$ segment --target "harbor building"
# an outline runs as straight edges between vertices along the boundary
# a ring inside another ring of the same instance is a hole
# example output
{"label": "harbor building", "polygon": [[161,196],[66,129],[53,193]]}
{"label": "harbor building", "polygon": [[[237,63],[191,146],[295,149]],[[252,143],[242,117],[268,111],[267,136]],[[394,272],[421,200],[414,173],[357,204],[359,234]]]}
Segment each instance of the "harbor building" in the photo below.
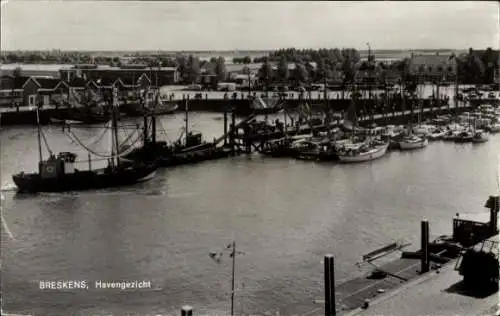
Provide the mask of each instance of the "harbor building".
{"label": "harbor building", "polygon": [[0,69],[2,75],[32,77],[43,77],[60,78],[60,69],[64,67],[68,67],[72,65],[58,64],[2,64]]}
{"label": "harbor building", "polygon": [[53,105],[53,100],[67,100],[73,93],[84,91],[87,85],[83,79],[76,78],[68,82],[62,81],[56,78],[30,76],[32,77],[22,76],[11,76],[5,75],[1,77],[0,86],[0,107],[12,107],[42,105]]}
{"label": "harbor building", "polygon": [[161,86],[179,83],[180,77],[178,69],[174,67],[162,67],[152,68],[145,65],[125,65],[120,67],[116,67],[92,65],[74,65],[76,66],[61,68],[60,71],[60,77],[62,80],[69,81],[74,78],[82,78],[87,81],[90,80],[104,80],[114,82],[119,79],[128,82],[135,82],[144,74],[146,74],[153,85],[157,84]]}
{"label": "harbor building", "polygon": [[51,98],[56,96],[62,93],[62,87],[66,84],[59,79],[51,78],[30,77],[23,85],[23,91],[22,95],[23,105],[34,106],[40,105],[42,106],[51,104]]}
{"label": "harbor building", "polygon": [[12,107],[19,106],[23,104],[23,86],[25,82],[30,78],[26,76],[19,76],[3,75],[0,79],[0,107]]}
{"label": "harbor building", "polygon": [[412,54],[410,60],[410,73],[419,77],[422,81],[429,82],[435,82],[439,80],[446,82],[451,82],[455,81],[457,70],[457,65],[455,57],[451,54],[441,55],[437,53],[433,55],[429,54],[422,54],[420,55]]}

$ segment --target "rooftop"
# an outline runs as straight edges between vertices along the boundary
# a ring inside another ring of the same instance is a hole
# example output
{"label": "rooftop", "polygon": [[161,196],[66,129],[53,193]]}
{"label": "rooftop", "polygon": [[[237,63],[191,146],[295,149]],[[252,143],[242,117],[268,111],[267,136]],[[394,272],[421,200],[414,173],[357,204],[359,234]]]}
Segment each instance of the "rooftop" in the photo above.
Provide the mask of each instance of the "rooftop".
{"label": "rooftop", "polygon": [[491,212],[487,211],[486,212],[470,213],[463,213],[457,215],[459,216],[454,218],[456,218],[480,223],[488,223],[490,219],[490,213]]}

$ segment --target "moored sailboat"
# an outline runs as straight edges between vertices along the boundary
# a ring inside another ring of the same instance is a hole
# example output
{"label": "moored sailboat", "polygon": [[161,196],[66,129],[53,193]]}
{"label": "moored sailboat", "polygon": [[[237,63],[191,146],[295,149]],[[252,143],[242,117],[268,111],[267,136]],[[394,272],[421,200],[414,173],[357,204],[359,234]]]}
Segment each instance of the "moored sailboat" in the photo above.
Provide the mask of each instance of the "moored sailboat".
{"label": "moored sailboat", "polygon": [[427,146],[428,142],[427,138],[421,137],[411,134],[407,135],[405,135],[399,142],[400,149],[405,150],[409,150],[423,148]]}
{"label": "moored sailboat", "polygon": [[389,141],[377,141],[375,142],[368,142],[364,144],[353,147],[347,146],[339,148],[337,152],[338,157],[340,162],[347,163],[353,163],[369,161],[377,159],[385,155],[388,149],[389,145]]}
{"label": "moored sailboat", "polygon": [[472,142],[475,143],[483,143],[488,141],[489,140],[489,136],[488,133],[482,130],[476,130],[475,134],[473,135]]}

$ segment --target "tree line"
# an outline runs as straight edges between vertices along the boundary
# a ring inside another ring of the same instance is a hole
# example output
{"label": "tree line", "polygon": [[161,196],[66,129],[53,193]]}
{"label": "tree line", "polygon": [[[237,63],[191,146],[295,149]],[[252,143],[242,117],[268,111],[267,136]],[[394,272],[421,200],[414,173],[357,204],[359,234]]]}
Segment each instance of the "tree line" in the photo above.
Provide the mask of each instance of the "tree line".
{"label": "tree line", "polygon": [[[377,61],[376,56],[371,55],[368,60],[361,60],[360,52],[352,48],[337,49],[303,49],[287,48],[274,51],[267,56],[257,57],[253,59],[249,56],[233,58],[232,62],[238,64],[263,63],[258,72],[258,77],[264,86],[269,86],[277,83],[292,82],[297,85],[313,83],[338,83],[347,84],[361,80],[382,83],[404,79],[410,86],[418,80],[410,70],[410,58],[388,62]],[[222,57],[213,57],[209,60],[202,60],[192,55],[179,54],[175,55],[164,55],[160,54],[147,56],[137,54],[128,56],[128,64],[143,64],[149,67],[177,67],[183,83],[199,83],[202,73],[212,76],[216,81],[224,81],[227,77],[226,60]],[[94,56],[89,53],[53,51],[26,51],[2,52],[0,56],[1,63],[81,64],[89,64],[121,66],[124,59],[116,56]],[[490,84],[494,82],[495,73],[499,68],[499,52],[488,48],[484,50],[477,50],[469,49],[468,53],[456,56],[459,83],[474,84]],[[249,73],[248,67],[243,73]]]}

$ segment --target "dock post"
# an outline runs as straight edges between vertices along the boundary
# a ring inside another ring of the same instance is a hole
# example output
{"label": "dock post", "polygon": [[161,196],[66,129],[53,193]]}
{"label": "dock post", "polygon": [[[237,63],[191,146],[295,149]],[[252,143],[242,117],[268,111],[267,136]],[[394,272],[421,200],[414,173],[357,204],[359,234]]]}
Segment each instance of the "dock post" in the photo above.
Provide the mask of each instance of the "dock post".
{"label": "dock post", "polygon": [[490,208],[490,222],[491,234],[493,235],[497,233],[497,229],[498,213],[500,206],[500,197],[498,196],[490,196],[486,204],[486,207]]}
{"label": "dock post", "polygon": [[335,295],[335,288],[334,265],[334,256],[330,254],[324,256],[324,275],[325,297],[325,316],[336,316]]}
{"label": "dock post", "polygon": [[225,109],[224,112],[224,143],[225,147],[227,145],[228,131],[228,124],[227,109]]}
{"label": "dock post", "polygon": [[424,218],[421,222],[421,273],[425,273],[429,271],[429,247],[428,249],[429,243],[429,225],[428,220]]}
{"label": "dock post", "polygon": [[192,316],[193,314],[193,310],[191,306],[185,305],[186,306],[182,306],[181,311],[181,316]]}

